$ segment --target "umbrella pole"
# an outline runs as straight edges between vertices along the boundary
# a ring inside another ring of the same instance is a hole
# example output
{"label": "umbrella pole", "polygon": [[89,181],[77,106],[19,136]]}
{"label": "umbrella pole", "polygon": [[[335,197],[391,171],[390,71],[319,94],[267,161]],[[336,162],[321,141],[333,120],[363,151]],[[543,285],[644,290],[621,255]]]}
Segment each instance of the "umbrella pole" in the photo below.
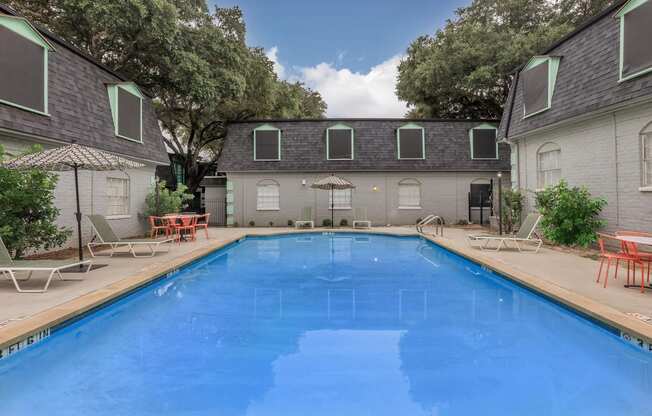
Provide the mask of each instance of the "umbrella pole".
{"label": "umbrella pole", "polygon": [[333,190],[334,188],[332,184],[331,186],[331,229],[335,228],[334,227],[334,194]]}
{"label": "umbrella pole", "polygon": [[[75,190],[76,192],[76,208],[77,210],[75,214],[77,223],[78,242],[79,260],[80,262],[83,261],[82,238],[81,231],[81,223],[82,215],[80,211],[79,184],[78,186],[78,168],[76,164],[74,167]],[[80,264],[80,268],[82,267]]]}

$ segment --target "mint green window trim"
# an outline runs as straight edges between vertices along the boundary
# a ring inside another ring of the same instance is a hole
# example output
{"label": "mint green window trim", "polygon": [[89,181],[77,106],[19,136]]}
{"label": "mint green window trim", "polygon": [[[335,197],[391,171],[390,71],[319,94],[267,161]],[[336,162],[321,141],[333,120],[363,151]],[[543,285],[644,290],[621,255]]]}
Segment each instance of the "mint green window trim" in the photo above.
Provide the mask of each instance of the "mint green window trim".
{"label": "mint green window trim", "polygon": [[630,0],[629,2],[625,3],[615,16],[615,17],[619,18],[619,27],[620,31],[619,40],[619,82],[624,82],[648,73],[652,72],[652,66],[646,69],[644,69],[633,74],[623,77],[624,55],[624,37],[625,21],[624,16],[650,0]]}
{"label": "mint green window trim", "polygon": [[553,56],[536,56],[531,58],[523,71],[526,71],[546,62],[548,62],[548,100],[546,108],[540,110],[529,114],[525,114],[525,106],[523,106],[523,117],[524,119],[541,113],[550,109],[552,105],[552,100],[556,83],[557,76],[561,59],[561,57]]}
{"label": "mint green window trim", "polygon": [[[254,161],[281,161],[281,130],[269,124],[265,124],[258,127],[253,130],[253,145]],[[256,153],[256,131],[277,131],[278,135],[278,158],[274,159],[258,159]]]}
{"label": "mint green window trim", "polygon": [[[397,159],[402,160],[426,160],[425,143],[425,129],[421,126],[417,124],[413,123],[409,123],[400,127],[396,130],[397,150]],[[401,157],[400,134],[400,130],[406,130],[409,129],[417,129],[421,130],[422,136],[422,157],[418,158],[413,158]]]}
{"label": "mint green window trim", "polygon": [[[354,145],[355,141],[354,136],[354,130],[352,127],[342,124],[337,124],[333,126],[326,129],[326,159],[335,161],[342,160],[354,160]],[[329,140],[330,142],[329,133],[330,130],[351,130],[351,158],[329,158],[330,153],[330,149]]]}
{"label": "mint green window trim", "polygon": [[[108,93],[112,117],[114,124],[114,134],[118,137],[130,141],[143,144],[142,135],[143,130],[142,126],[143,122],[143,99],[144,97],[134,82],[126,82],[122,83],[111,84],[107,86],[107,93]],[[139,138],[137,139],[132,138],[119,134],[118,88],[119,88],[139,98],[140,110],[140,125]]]}
{"label": "mint green window trim", "polygon": [[28,107],[8,101],[0,99],[0,103],[41,115],[50,116],[48,108],[48,85],[49,79],[48,75],[49,61],[48,56],[50,52],[55,52],[55,48],[27,19],[20,17],[5,15],[0,15],[0,25],[11,31],[44,48],[44,58],[43,62],[44,68],[44,107],[44,111]]}
{"label": "mint green window trim", "polygon": [[[497,137],[497,126],[487,123],[483,123],[469,130],[469,135],[471,155],[471,160],[499,160],[499,149]],[[477,129],[483,129],[481,130],[488,129],[486,130],[492,129],[496,131],[496,157],[492,158],[478,158],[474,157],[474,143],[473,145],[474,140],[473,133]]]}

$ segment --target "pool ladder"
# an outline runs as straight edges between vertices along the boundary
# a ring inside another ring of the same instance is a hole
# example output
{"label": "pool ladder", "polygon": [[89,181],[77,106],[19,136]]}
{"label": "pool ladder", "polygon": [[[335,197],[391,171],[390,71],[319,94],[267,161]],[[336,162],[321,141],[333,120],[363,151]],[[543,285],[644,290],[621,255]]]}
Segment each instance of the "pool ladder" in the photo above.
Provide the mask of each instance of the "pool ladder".
{"label": "pool ladder", "polygon": [[437,236],[438,235],[443,237],[444,221],[442,217],[432,214],[425,217],[424,219],[417,223],[416,228],[419,233],[424,234],[426,233],[423,230],[424,226],[432,224],[434,225],[435,231],[433,235]]}

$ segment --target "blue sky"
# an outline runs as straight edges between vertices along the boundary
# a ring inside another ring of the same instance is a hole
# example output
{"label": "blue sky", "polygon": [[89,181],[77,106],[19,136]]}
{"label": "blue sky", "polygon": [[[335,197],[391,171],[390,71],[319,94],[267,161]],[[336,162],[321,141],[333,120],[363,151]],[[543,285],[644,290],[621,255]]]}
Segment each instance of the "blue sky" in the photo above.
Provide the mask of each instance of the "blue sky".
{"label": "blue sky", "polygon": [[398,101],[394,94],[396,66],[411,41],[420,35],[432,33],[454,15],[454,10],[467,4],[471,0],[333,0],[327,1],[301,0],[229,0],[227,1],[210,1],[223,7],[237,5],[243,10],[247,24],[249,45],[264,47],[269,57],[277,63],[276,70],[282,78],[301,81],[322,93],[329,107],[328,116],[366,116],[402,116],[406,110],[405,104]]}

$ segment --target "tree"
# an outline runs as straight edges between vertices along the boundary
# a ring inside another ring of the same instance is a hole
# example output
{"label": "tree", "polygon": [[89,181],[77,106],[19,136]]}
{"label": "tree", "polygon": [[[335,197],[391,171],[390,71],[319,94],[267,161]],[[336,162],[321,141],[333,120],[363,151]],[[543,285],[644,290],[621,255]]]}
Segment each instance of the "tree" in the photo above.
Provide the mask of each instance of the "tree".
{"label": "tree", "polygon": [[278,79],[269,60],[262,49],[249,47],[246,43],[246,28],[241,10],[237,7],[217,8],[210,12],[204,0],[134,0],[98,2],[91,0],[14,0],[15,7],[30,18],[44,25],[114,70],[143,86],[154,98],[154,104],[163,130],[165,143],[175,153],[175,160],[183,166],[189,192],[195,192],[204,176],[215,167],[226,137],[228,122],[252,118],[289,117],[322,117],[326,107],[320,95],[297,83],[293,84]]}
{"label": "tree", "polygon": [[[18,258],[22,257],[26,252],[43,248],[47,250],[51,248],[63,245],[71,234],[71,230],[57,226],[56,221],[60,211],[54,206],[54,192],[58,178],[56,174],[37,169],[23,170],[11,170],[0,167],[0,204],[3,208],[0,212],[0,234],[8,250]],[[0,145],[0,162],[4,157],[4,151]],[[40,147],[32,147],[29,152],[40,151]]]}
{"label": "tree", "polygon": [[555,1],[541,0],[474,0],[470,6],[456,10],[456,19],[447,21],[445,27],[434,34],[419,37],[408,47],[407,56],[400,62],[397,89],[397,95],[412,107],[409,115],[413,117],[458,118],[500,118],[508,93],[513,71],[532,56],[542,52],[545,48],[569,32],[580,23],[609,4],[610,0]]}

